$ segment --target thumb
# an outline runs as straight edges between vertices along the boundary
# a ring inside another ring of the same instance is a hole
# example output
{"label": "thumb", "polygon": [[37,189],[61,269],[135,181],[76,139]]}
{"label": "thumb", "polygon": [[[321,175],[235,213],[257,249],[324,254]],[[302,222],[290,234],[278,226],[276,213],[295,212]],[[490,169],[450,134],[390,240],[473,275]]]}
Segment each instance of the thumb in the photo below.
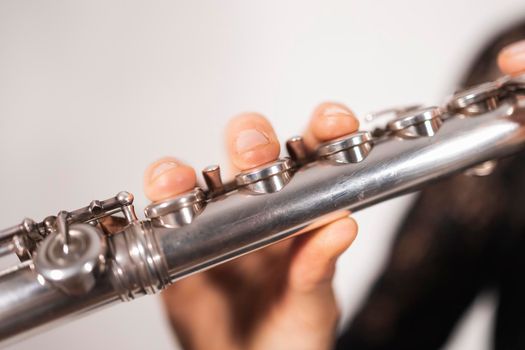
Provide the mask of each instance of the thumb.
{"label": "thumb", "polygon": [[276,338],[285,337],[293,344],[299,345],[297,349],[327,349],[332,348],[339,314],[332,283],[336,260],[351,244],[356,236],[358,226],[352,218],[344,217],[311,232],[295,238],[290,261],[287,284],[280,302],[274,310],[271,318],[274,331],[278,329],[281,334]]}

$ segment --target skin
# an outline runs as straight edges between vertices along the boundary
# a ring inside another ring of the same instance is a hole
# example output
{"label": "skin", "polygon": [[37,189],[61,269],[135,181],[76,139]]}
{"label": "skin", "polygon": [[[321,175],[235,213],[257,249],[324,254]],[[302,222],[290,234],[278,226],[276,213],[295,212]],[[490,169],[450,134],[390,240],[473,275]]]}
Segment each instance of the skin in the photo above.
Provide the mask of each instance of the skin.
{"label": "skin", "polygon": [[[339,312],[335,298],[332,283],[337,259],[352,243],[357,233],[357,225],[347,212],[340,212],[324,218],[310,227],[308,232],[205,272],[183,279],[167,289],[162,295],[168,317],[184,349],[206,350],[223,349],[258,349],[315,350],[330,349],[333,345]],[[272,125],[265,117],[257,113],[243,113],[233,118],[226,128],[226,144],[229,156],[235,172],[252,168],[277,159],[279,155],[280,147]],[[145,193],[151,201],[157,201],[172,197],[192,189],[196,184],[196,175],[194,169],[173,157],[165,157],[153,163],[147,168],[144,178]],[[313,112],[304,136],[308,148],[314,149],[319,143],[357,131],[359,124],[351,110],[339,103],[327,102],[319,105]],[[504,74],[517,75],[525,72],[525,41],[520,41],[502,50],[498,59],[499,66]]]}

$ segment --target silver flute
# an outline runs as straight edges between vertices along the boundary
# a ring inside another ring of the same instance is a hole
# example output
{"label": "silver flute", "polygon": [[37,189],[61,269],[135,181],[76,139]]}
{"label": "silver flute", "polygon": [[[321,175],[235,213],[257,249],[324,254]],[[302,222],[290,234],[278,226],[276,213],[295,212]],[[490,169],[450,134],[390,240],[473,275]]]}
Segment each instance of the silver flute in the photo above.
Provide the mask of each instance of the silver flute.
{"label": "silver flute", "polygon": [[498,159],[511,155],[525,148],[525,75],[515,78],[505,77],[455,93],[442,107],[427,107],[415,106],[386,110],[373,116],[390,117],[383,127],[370,131],[360,131],[322,144],[313,152],[307,152],[301,137],[290,138],[286,145],[290,156],[235,175],[234,181],[222,183],[219,166],[209,166],[202,171],[206,187],[198,187],[175,198],[153,203],[145,208],[145,220],[138,220],[134,211],[132,194],[120,192],[114,198],[92,201],[88,206],[72,211],[62,211],[38,223],[26,218],[20,224],[0,231],[0,255],[16,254],[21,262],[0,273],[0,341],[11,340],[69,316],[78,315],[116,302],[132,300],[142,295],[156,293],[177,280],[288,238],[303,231],[316,220],[333,212],[346,210],[355,211],[399,195],[414,191],[433,181],[462,171],[476,175],[488,175]]}

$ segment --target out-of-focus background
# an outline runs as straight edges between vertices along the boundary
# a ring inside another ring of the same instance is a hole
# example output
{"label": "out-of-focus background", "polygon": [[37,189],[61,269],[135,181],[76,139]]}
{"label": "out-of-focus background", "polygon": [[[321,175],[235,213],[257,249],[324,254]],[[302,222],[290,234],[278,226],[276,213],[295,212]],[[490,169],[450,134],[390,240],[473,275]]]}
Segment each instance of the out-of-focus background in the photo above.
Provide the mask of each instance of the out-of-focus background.
{"label": "out-of-focus background", "polygon": [[[175,155],[200,168],[219,161],[227,165],[223,149],[223,130],[228,118],[242,111],[253,110],[266,114],[282,139],[302,131],[313,108],[321,101],[336,100],[351,106],[359,115],[379,108],[406,103],[439,103],[450,92],[478,48],[499,29],[525,15],[523,0],[343,1],[71,1],[0,0],[0,227],[12,225],[25,216],[39,219],[63,209],[73,209],[125,189],[135,193],[139,211],[148,203],[142,192],[142,173],[148,163],[163,155]],[[11,345],[8,349],[159,349],[177,349],[156,297],[149,297],[112,307]],[[404,196],[356,214],[361,233],[352,247],[341,259],[335,282],[343,311],[343,324],[351,318],[384,260],[392,236],[411,198]],[[467,314],[449,341],[448,349],[488,349],[490,342],[494,296],[482,295]]]}

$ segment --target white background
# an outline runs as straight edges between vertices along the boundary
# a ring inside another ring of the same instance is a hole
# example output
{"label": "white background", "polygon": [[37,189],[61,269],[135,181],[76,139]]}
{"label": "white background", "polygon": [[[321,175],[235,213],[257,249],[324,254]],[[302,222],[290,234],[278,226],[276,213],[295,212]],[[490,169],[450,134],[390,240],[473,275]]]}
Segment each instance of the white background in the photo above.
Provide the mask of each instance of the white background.
{"label": "white background", "polygon": [[[321,101],[334,100],[346,103],[360,115],[371,110],[410,102],[439,103],[451,90],[477,48],[498,29],[524,15],[525,4],[522,0],[344,1],[56,1],[0,0],[0,227],[14,224],[26,216],[40,219],[61,209],[75,209],[96,198],[103,199],[125,189],[135,193],[139,212],[147,203],[142,193],[142,172],[149,162],[163,155],[177,155],[199,168],[218,161],[227,164],[223,151],[223,129],[230,116],[247,109],[262,112],[270,118],[282,139],[302,131],[313,107]],[[12,345],[11,349],[168,349],[175,347],[156,297],[147,298],[116,306]],[[381,263],[393,233],[410,198],[402,198],[356,214],[361,232],[353,247],[342,258],[336,282],[346,321],[358,306]],[[481,297],[453,337],[448,349],[487,349],[490,336],[491,296]]]}

